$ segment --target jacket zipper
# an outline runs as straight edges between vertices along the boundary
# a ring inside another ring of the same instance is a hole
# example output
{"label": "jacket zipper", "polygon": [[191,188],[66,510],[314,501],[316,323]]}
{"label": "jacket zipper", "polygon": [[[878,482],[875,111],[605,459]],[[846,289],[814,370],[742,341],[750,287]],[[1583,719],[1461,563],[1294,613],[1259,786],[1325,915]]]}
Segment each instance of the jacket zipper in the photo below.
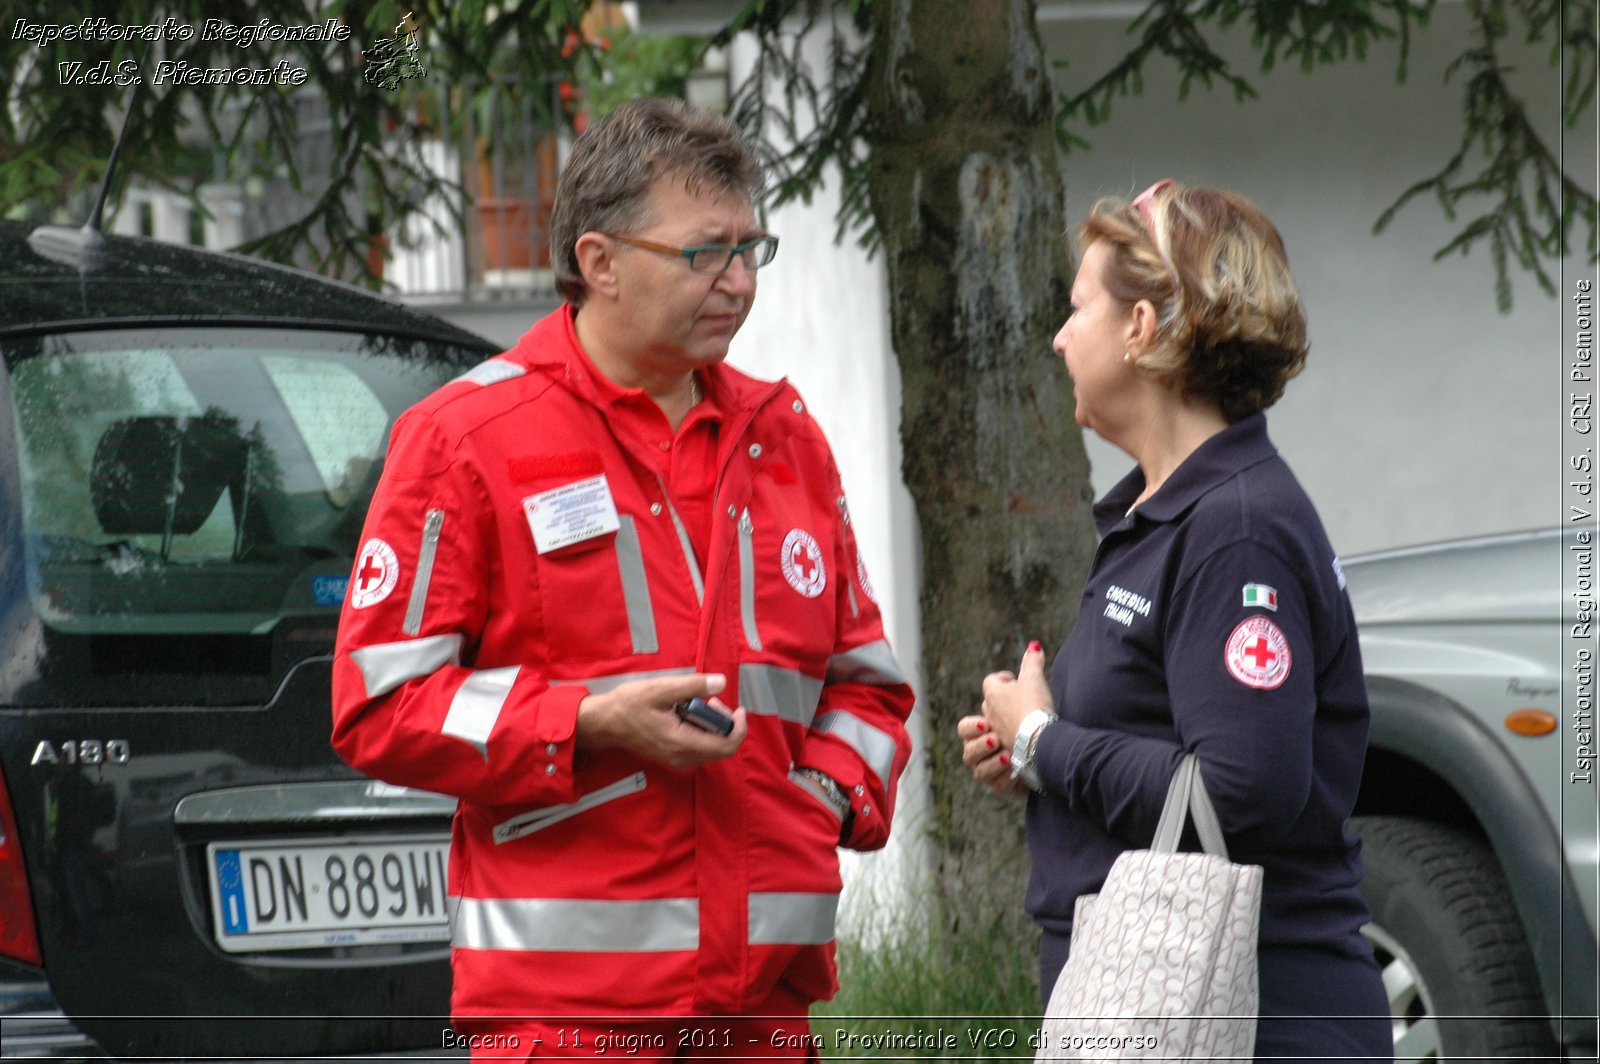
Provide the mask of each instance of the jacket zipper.
{"label": "jacket zipper", "polygon": [[[859,619],[860,611],[856,595],[854,579],[850,573],[840,574],[847,591],[849,607],[853,619]],[[837,499],[843,525],[847,527],[851,524],[851,520],[846,496],[841,494]],[[857,566],[861,565],[858,548]]]}
{"label": "jacket zipper", "polygon": [[687,530],[676,508],[673,504],[664,479],[661,475],[656,474],[663,501],[674,527],[695,592],[698,604],[704,605],[705,590],[699,563]]}
{"label": "jacket zipper", "polygon": [[[713,492],[714,512],[719,512],[730,501],[724,493],[728,471],[757,416],[783,391],[784,383],[778,382],[743,412],[739,419],[730,426],[724,426],[724,440],[736,441],[733,446],[728,446],[718,465]],[[753,550],[741,536],[741,563],[744,555],[749,554],[750,565],[741,564],[743,580],[753,580]],[[720,584],[727,563],[725,553],[711,558],[710,576]],[[760,649],[759,638],[754,629],[753,618],[754,587],[752,582],[749,596],[752,606],[746,623],[747,635],[757,637],[750,641],[753,649]],[[702,625],[699,641],[699,660],[706,660],[713,627]]]}
{"label": "jacket zipper", "polygon": [[493,836],[496,845],[516,840],[606,803],[642,790],[647,786],[644,771],[640,771],[584,795],[574,802],[560,805],[543,807],[520,814],[495,826]]}
{"label": "jacket zipper", "polygon": [[747,506],[742,512],[738,521],[741,613],[746,640],[752,650],[761,652],[762,646],[756,622],[755,603],[755,567],[753,545],[753,524]]}
{"label": "jacket zipper", "polygon": [[403,634],[415,636],[421,631],[426,600],[445,514],[442,509],[432,509],[426,513],[421,548],[418,559],[416,576],[402,627]]}

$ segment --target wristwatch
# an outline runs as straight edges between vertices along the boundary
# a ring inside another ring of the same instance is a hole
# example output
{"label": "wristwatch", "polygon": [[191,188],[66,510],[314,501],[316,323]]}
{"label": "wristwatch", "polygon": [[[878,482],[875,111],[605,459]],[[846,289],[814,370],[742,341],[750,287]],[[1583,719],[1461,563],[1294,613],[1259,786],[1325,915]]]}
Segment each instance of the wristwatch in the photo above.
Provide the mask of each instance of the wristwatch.
{"label": "wristwatch", "polygon": [[1044,728],[1059,718],[1050,708],[1039,707],[1026,714],[1020,723],[1014,739],[1011,758],[1011,779],[1020,779],[1032,790],[1040,790],[1041,784],[1033,759],[1037,737]]}
{"label": "wristwatch", "polygon": [[823,797],[839,816],[841,821],[841,839],[847,837],[853,818],[854,810],[848,797],[839,783],[827,774],[817,769],[806,767],[797,767],[794,772],[815,784]]}

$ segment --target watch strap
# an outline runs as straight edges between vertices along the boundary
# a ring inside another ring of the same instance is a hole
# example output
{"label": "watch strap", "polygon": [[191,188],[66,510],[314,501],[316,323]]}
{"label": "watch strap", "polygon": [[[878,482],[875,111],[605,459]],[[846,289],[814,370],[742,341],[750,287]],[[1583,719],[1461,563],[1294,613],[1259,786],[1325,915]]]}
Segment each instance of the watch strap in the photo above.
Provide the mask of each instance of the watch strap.
{"label": "watch strap", "polygon": [[1039,732],[1059,718],[1050,708],[1040,707],[1029,712],[1020,723],[1014,739],[1011,757],[1011,778],[1022,780],[1031,789],[1038,790],[1041,784],[1034,761],[1034,750]]}

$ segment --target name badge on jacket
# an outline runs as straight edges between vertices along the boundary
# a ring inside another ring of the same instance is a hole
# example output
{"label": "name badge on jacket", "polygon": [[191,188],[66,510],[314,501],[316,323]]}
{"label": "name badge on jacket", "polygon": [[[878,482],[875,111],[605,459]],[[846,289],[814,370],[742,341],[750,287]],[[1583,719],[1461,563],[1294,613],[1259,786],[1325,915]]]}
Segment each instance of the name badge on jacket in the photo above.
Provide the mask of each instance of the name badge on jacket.
{"label": "name badge on jacket", "polygon": [[523,498],[522,503],[538,552],[542,555],[569,545],[620,530],[620,521],[606,477],[604,473]]}

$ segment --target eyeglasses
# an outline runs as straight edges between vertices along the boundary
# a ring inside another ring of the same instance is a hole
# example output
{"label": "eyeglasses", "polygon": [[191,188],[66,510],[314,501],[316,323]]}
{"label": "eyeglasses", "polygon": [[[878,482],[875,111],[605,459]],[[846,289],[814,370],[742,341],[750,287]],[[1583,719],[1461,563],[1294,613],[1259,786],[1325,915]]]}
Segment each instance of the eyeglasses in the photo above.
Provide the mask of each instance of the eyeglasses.
{"label": "eyeglasses", "polygon": [[691,270],[696,273],[721,275],[730,268],[735,257],[739,257],[747,270],[754,271],[770,263],[775,256],[779,241],[777,237],[769,235],[758,236],[737,245],[713,244],[679,247],[633,237],[605,233],[611,239],[646,250],[687,259]]}

